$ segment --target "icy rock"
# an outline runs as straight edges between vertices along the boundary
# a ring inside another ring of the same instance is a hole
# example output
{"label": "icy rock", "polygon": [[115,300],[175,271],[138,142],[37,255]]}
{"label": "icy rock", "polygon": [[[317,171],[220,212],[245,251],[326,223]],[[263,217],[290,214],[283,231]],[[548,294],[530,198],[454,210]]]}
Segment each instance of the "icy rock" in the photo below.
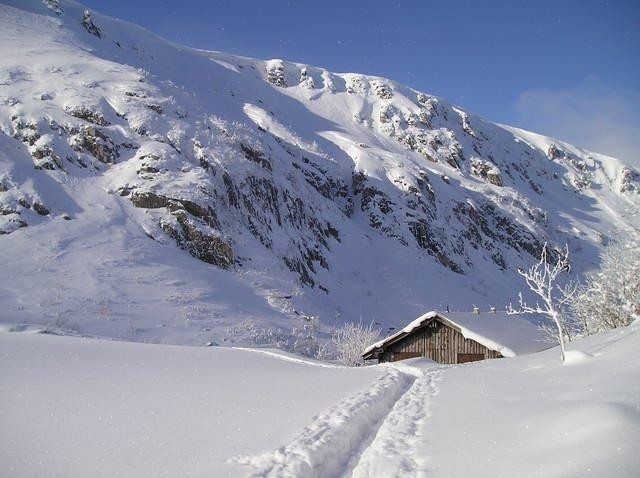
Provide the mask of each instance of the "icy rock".
{"label": "icy rock", "polygon": [[475,176],[480,177],[484,179],[488,182],[494,185],[499,186],[503,186],[503,182],[501,174],[499,169],[494,165],[488,161],[476,158],[471,158],[471,171]]}
{"label": "icy rock", "polygon": [[81,119],[99,126],[106,126],[110,124],[104,117],[104,116],[101,112],[92,110],[93,109],[83,106],[79,106],[73,107],[67,106],[64,111],[71,116],[76,118]]}
{"label": "icy rock", "polygon": [[50,214],[50,212],[48,208],[47,208],[42,204],[38,202],[34,202],[33,205],[33,210],[37,212],[39,215],[46,216]]}
{"label": "icy rock", "polygon": [[58,16],[62,15],[63,11],[63,8],[59,0],[43,0],[43,4],[52,11]]}
{"label": "icy rock", "polygon": [[284,88],[288,86],[286,82],[284,66],[282,60],[279,60],[270,60],[266,65],[267,80],[275,86]]}
{"label": "icy rock", "polygon": [[563,156],[563,152],[554,144],[551,144],[548,148],[547,152],[547,156],[549,160],[553,160],[559,158]]}
{"label": "icy rock", "polygon": [[82,24],[87,32],[99,38],[103,37],[102,36],[102,32],[93,22],[91,13],[88,9],[83,12]]}
{"label": "icy rock", "polygon": [[230,244],[213,232],[207,232],[200,229],[197,224],[188,217],[185,211],[177,210],[171,214],[177,220],[173,224],[166,221],[161,221],[161,228],[171,237],[175,240],[179,247],[187,250],[191,255],[200,260],[217,266],[227,270],[235,263],[233,250]]}
{"label": "icy rock", "polygon": [[81,129],[76,138],[76,147],[87,151],[97,159],[103,163],[110,164],[115,163],[119,156],[118,146],[98,128],[91,126]]}
{"label": "icy rock", "polygon": [[640,174],[639,174],[628,167],[623,167],[620,174],[619,187],[619,191],[622,193],[636,191],[640,191],[635,183],[640,177]]}

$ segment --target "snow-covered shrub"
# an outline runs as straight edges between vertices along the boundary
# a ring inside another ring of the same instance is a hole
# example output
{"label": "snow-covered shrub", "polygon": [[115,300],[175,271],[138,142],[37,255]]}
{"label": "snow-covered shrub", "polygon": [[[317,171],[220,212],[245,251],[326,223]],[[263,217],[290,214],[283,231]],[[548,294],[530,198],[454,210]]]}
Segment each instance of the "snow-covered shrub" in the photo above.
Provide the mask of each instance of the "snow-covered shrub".
{"label": "snow-covered shrub", "polygon": [[275,348],[322,360],[332,359],[332,352],[328,346],[318,342],[318,318],[301,315],[294,326],[288,332],[279,328],[258,326],[253,320],[246,320],[237,325],[227,329],[227,334],[236,341],[241,341],[253,347],[265,348]]}
{"label": "snow-covered shrub", "polygon": [[318,321],[317,317],[301,315],[298,324],[293,328],[292,335],[293,339],[294,339],[292,352],[311,357],[316,356],[319,346],[317,338],[318,325]]}
{"label": "snow-covered shrub", "polygon": [[371,322],[369,325],[363,325],[361,321],[357,323],[347,323],[334,331],[332,335],[332,342],[336,345],[337,360],[348,366],[360,366],[364,364],[362,354],[367,347],[377,341],[380,335],[380,330],[375,328]]}
{"label": "snow-covered shrub", "polygon": [[54,313],[54,318],[46,322],[44,327],[41,332],[46,334],[61,335],[77,335],[82,333],[82,328],[76,323],[71,321],[59,310]]}
{"label": "snow-covered shrub", "polygon": [[227,329],[227,333],[231,336],[235,337],[247,342],[254,347],[260,347],[277,348],[286,350],[290,350],[292,346],[292,336],[281,329],[269,327],[267,328],[258,326],[253,320],[246,320],[238,325]]}
{"label": "snow-covered shrub", "polygon": [[316,351],[313,357],[318,360],[325,361],[333,360],[335,355],[329,343],[323,342],[318,344]]}
{"label": "snow-covered shrub", "polygon": [[582,326],[586,334],[593,334],[628,325],[640,316],[640,233],[635,232],[610,244],[604,252],[600,270],[588,276],[585,283],[569,303],[571,310]]}

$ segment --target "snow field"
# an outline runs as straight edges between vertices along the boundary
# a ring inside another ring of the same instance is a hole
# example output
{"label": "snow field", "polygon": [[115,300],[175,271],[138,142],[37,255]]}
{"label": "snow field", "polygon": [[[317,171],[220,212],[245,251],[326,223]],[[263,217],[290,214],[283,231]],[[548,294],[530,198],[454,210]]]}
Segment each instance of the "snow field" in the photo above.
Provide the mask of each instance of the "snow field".
{"label": "snow field", "polygon": [[[0,476],[7,477],[200,477],[242,477],[251,473],[251,468],[228,461],[233,456],[256,454],[287,442],[312,421],[319,411],[329,409],[345,397],[368,392],[371,383],[381,379],[380,388],[390,383],[384,370],[373,368],[360,370],[334,366],[318,367],[311,363],[295,362],[242,350],[213,347],[185,347],[92,340],[26,332],[0,332],[0,357],[3,367],[0,393]],[[407,379],[397,373],[393,384]],[[318,426],[333,427],[335,421]]]}
{"label": "snow field", "polygon": [[20,332],[0,331],[0,358],[4,366],[0,395],[0,476],[31,477],[137,476],[296,477],[462,477],[583,478],[636,478],[640,463],[635,445],[640,441],[640,323],[629,327],[570,343],[569,363],[561,363],[557,348],[531,355],[452,366],[441,366],[421,360],[352,369],[313,362],[279,352],[114,342]]}

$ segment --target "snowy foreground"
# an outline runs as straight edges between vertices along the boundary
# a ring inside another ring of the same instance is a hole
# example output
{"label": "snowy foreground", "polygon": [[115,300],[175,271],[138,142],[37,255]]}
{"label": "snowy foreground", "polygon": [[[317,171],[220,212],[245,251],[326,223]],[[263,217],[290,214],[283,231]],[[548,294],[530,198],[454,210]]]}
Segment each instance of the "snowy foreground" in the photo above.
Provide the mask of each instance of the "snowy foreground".
{"label": "snowy foreground", "polygon": [[528,356],[447,367],[419,361],[354,369],[301,360],[291,355],[257,350],[173,346],[114,342],[22,332],[0,332],[0,357],[4,366],[0,397],[0,476],[166,476],[391,477],[395,476],[480,477],[636,477],[640,464],[637,448],[640,434],[640,323],[628,328],[574,343],[567,364],[561,365],[556,349]]}
{"label": "snowy foreground", "polygon": [[388,79],[279,60],[259,60],[175,45],[140,27],[96,12],[72,0],[0,0],[0,266],[0,324],[29,323],[67,334],[85,334],[136,341],[186,345],[218,344],[270,346],[297,351],[301,317],[314,318],[319,342],[326,340],[334,327],[359,320],[377,322],[384,334],[431,310],[470,311],[475,304],[483,311],[517,302],[519,292],[534,303],[517,271],[537,262],[545,242],[558,251],[567,243],[571,252],[571,274],[577,279],[600,265],[600,254],[613,236],[624,236],[640,210],[640,168],[637,162],[615,159],[554,139],[487,121],[443,99]]}

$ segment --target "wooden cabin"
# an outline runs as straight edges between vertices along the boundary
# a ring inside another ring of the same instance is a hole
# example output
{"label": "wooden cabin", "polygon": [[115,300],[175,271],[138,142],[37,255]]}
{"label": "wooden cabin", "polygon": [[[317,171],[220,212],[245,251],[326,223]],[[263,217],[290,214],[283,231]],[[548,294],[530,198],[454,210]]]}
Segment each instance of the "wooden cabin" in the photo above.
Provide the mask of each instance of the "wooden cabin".
{"label": "wooden cabin", "polygon": [[506,357],[535,352],[549,348],[554,345],[548,341],[538,326],[521,316],[495,312],[485,313],[450,313],[430,312],[416,319],[400,331],[367,348],[362,356],[366,360],[376,359],[380,362],[388,362],[420,357],[427,358],[439,363],[452,364]]}

